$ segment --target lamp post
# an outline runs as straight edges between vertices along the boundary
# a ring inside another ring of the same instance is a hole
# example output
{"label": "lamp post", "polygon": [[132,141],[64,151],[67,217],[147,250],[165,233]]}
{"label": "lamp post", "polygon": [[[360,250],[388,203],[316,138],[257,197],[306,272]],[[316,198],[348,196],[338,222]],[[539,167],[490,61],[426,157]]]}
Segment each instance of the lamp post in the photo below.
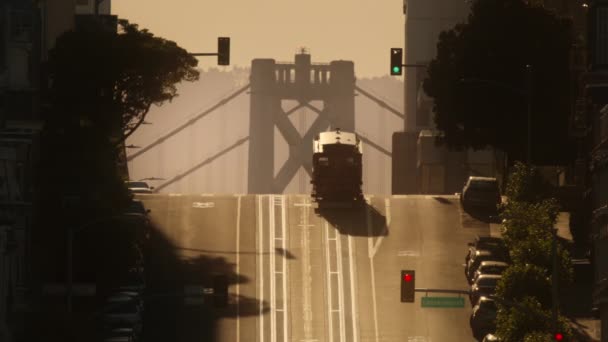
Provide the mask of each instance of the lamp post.
{"label": "lamp post", "polygon": [[84,224],[76,228],[71,227],[67,229],[67,247],[66,270],[66,302],[67,312],[71,314],[72,310],[73,275],[73,238],[75,234],[100,223],[116,219],[135,218],[142,219],[144,218],[142,214],[134,213],[124,213],[122,214],[99,218]]}
{"label": "lamp post", "polygon": [[531,128],[532,104],[532,66],[528,63],[525,67],[526,71],[526,89],[521,89],[513,87],[511,85],[497,81],[484,79],[470,78],[463,78],[459,80],[461,83],[480,84],[487,85],[504,89],[509,90],[509,91],[518,95],[526,97],[527,105],[527,133],[526,156],[527,163],[531,164],[531,146],[532,132]]}

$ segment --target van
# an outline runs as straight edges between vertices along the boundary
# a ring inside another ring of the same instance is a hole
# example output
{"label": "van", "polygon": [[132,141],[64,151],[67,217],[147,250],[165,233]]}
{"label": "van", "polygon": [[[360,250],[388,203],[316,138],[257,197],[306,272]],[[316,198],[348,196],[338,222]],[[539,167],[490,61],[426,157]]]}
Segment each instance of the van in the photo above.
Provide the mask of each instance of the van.
{"label": "van", "polygon": [[501,196],[498,184],[497,179],[492,177],[484,177],[470,176],[464,186],[461,197],[461,203],[464,209],[467,210],[476,208],[488,210],[493,213],[497,212],[498,207],[501,203]]}

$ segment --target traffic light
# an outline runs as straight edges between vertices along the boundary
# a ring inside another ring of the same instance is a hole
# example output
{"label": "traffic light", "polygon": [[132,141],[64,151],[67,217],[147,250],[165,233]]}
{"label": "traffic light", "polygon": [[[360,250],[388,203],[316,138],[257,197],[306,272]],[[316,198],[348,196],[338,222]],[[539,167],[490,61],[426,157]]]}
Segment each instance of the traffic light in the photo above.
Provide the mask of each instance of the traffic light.
{"label": "traffic light", "polygon": [[563,341],[564,339],[564,337],[562,333],[555,333],[554,336],[554,340],[557,341]]}
{"label": "traffic light", "polygon": [[230,63],[230,38],[228,37],[218,37],[218,65],[229,65]]}
{"label": "traffic light", "polygon": [[402,67],[403,61],[402,63],[403,55],[403,49],[401,48],[391,48],[391,57],[390,55],[391,61],[391,67],[390,74],[393,75],[402,75]]}
{"label": "traffic light", "polygon": [[415,270],[401,270],[401,302],[405,302],[412,303],[415,301]]}

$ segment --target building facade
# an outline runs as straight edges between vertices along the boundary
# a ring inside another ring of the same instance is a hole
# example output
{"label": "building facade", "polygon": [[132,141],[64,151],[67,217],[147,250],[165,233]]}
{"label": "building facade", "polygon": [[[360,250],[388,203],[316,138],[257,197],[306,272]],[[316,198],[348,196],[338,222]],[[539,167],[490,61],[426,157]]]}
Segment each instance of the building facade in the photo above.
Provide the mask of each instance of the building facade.
{"label": "building facade", "polygon": [[[42,111],[45,105],[42,100],[47,84],[43,66],[57,38],[66,31],[74,29],[77,15],[94,13],[93,1],[73,0],[0,0],[0,85],[0,340],[9,342],[25,328],[24,314],[31,309],[32,293],[36,285],[30,272],[30,239],[35,199],[34,175],[39,147],[39,134],[43,127]],[[102,0],[99,4],[99,14],[110,14],[110,0]]]}

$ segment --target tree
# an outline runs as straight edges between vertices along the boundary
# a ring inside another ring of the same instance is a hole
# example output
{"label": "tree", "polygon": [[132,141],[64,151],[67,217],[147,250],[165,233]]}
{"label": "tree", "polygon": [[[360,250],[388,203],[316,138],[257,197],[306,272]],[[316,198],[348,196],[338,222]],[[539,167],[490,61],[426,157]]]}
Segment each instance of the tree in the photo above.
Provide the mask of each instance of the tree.
{"label": "tree", "polygon": [[480,149],[489,146],[505,151],[511,160],[524,160],[527,143],[527,100],[526,65],[532,65],[532,161],[539,164],[546,163],[567,162],[575,152],[568,140],[568,120],[571,100],[570,93],[569,54],[573,35],[570,22],[555,15],[542,7],[525,4],[522,0],[474,0],[467,23],[461,23],[439,35],[436,58],[431,61],[428,70],[428,78],[424,81],[423,89],[434,101],[435,125],[442,133],[438,140],[452,148],[469,148]]}
{"label": "tree", "polygon": [[515,263],[510,266],[504,271],[496,289],[496,295],[502,298],[517,302],[522,300],[527,297],[533,297],[540,303],[542,307],[549,307],[551,303],[551,292],[546,290],[550,288],[550,281],[547,274],[546,269],[532,264],[519,264]]}
{"label": "tree", "polygon": [[543,179],[538,168],[520,162],[516,162],[507,182],[507,186],[505,195],[512,201],[531,203],[538,202],[550,198],[552,190],[551,185]]}
{"label": "tree", "polygon": [[138,25],[130,23],[126,20],[119,20],[119,33],[100,30],[78,30],[68,32],[59,37],[49,56],[48,68],[52,84],[50,92],[53,109],[50,120],[57,121],[64,125],[68,124],[93,126],[112,136],[114,144],[118,145],[134,132],[144,120],[152,104],[161,105],[177,96],[176,82],[198,80],[199,73],[195,68],[198,60],[174,42],[155,36],[146,29],[139,30]]}
{"label": "tree", "polygon": [[[161,105],[177,96],[175,84],[182,81],[195,81],[200,73],[196,70],[197,60],[174,42],[155,36],[146,30],[139,30],[137,25],[120,19],[118,33],[96,29],[77,30],[66,32],[58,38],[54,47],[49,53],[49,59],[45,68],[49,76],[49,87],[45,100],[49,105],[44,112],[45,127],[41,135],[40,161],[36,169],[36,175],[38,187],[36,213],[36,238],[44,247],[45,253],[40,252],[43,259],[53,244],[58,244],[66,235],[59,233],[69,226],[74,226],[94,218],[108,216],[122,211],[127,207],[131,197],[117,168],[118,157],[121,144],[144,120],[152,104]],[[66,195],[77,197],[77,206],[69,208],[62,204]]]}
{"label": "tree", "polygon": [[[496,334],[505,342],[519,342],[523,341],[530,342],[539,342],[552,341],[546,338],[552,336],[551,321],[551,314],[549,310],[544,309],[538,301],[532,297],[526,297],[515,303],[509,303],[517,305],[506,305],[498,302],[498,312],[496,322]],[[563,333],[566,341],[572,341],[572,330],[565,318],[561,314],[558,318],[558,330]]]}

